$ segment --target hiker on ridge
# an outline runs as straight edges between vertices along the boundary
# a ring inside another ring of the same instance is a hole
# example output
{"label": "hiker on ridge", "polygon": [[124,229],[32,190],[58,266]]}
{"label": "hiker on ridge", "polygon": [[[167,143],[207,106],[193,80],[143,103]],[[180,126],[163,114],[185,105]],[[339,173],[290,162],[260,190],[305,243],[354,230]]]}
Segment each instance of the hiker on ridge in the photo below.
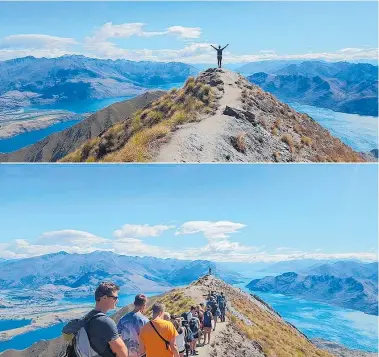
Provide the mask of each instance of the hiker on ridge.
{"label": "hiker on ridge", "polygon": [[129,352],[129,357],[139,357],[139,337],[140,331],[145,324],[149,322],[148,318],[145,316],[143,314],[146,308],[147,300],[146,296],[142,294],[135,295],[134,305],[134,309],[122,317],[117,325],[118,331],[123,340],[127,347]]}
{"label": "hiker on ridge", "polygon": [[228,43],[225,47],[221,48],[220,44],[217,48],[212,45],[211,44],[212,49],[213,47],[217,52],[218,68],[221,68],[222,58],[222,53],[224,49],[228,46],[230,45]]}
{"label": "hiker on ridge", "polygon": [[165,305],[160,303],[155,303],[152,308],[153,314],[153,319],[142,327],[140,334],[140,354],[142,357],[145,353],[147,357],[179,357],[179,352],[176,343],[176,337],[178,333],[171,321],[164,320],[163,317],[165,310]]}
{"label": "hiker on ridge", "polygon": [[211,312],[211,306],[208,306],[206,311],[204,313],[204,320],[203,324],[204,334],[204,346],[206,343],[207,337],[208,335],[208,345],[210,342],[210,338],[212,330],[212,322],[213,316]]}

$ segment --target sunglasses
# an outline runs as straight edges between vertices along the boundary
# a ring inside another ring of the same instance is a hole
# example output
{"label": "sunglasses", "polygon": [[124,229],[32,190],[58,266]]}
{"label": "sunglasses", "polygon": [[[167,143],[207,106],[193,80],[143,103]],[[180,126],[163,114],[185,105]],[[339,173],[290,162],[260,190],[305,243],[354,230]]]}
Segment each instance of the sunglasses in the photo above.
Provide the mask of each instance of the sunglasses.
{"label": "sunglasses", "polygon": [[117,301],[119,297],[118,296],[108,295],[107,296],[107,297],[112,298],[116,301]]}

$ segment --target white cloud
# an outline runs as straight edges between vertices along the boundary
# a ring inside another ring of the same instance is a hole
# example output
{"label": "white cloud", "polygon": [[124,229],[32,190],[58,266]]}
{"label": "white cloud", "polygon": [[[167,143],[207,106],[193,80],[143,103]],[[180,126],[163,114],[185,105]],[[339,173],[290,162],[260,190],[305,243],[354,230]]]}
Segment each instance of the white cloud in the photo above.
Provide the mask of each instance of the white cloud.
{"label": "white cloud", "polygon": [[72,38],[68,38],[39,34],[19,34],[17,35],[11,35],[0,40],[0,60],[6,60],[28,56],[52,58],[58,57],[69,54],[81,54],[72,50],[72,47],[79,44]]}
{"label": "white cloud", "polygon": [[186,27],[180,26],[172,26],[167,29],[166,33],[176,35],[180,38],[191,38],[189,39],[199,38],[201,35],[201,29],[197,27],[195,28]]}
{"label": "white cloud", "polygon": [[184,223],[176,232],[175,235],[183,235],[190,234],[203,233],[206,238],[211,239],[223,239],[227,238],[230,234],[238,232],[238,230],[245,227],[246,225],[240,223],[236,223],[228,221],[219,221],[215,222],[205,221],[192,221]]}
{"label": "white cloud", "polygon": [[95,31],[94,35],[88,38],[88,40],[93,43],[106,41],[113,38],[128,38],[133,36],[148,37],[171,35],[175,36],[182,39],[191,38],[191,39],[200,37],[201,33],[201,29],[196,27],[196,28],[180,26],[174,26],[170,27],[163,31],[145,31],[144,29],[145,23],[133,23],[113,24],[112,22],[108,22]]}
{"label": "white cloud", "polygon": [[18,34],[4,37],[0,43],[0,48],[37,48],[44,49],[42,48],[53,49],[65,49],[70,46],[77,44],[77,42],[72,38],[67,38],[47,35],[41,34]]}
{"label": "white cloud", "polygon": [[44,233],[36,239],[36,243],[43,245],[56,245],[60,244],[67,245],[72,245],[85,247],[90,246],[109,243],[109,239],[99,237],[87,232],[74,230],[61,230],[59,231],[52,231]]}
{"label": "white cloud", "polygon": [[122,228],[114,232],[114,236],[117,238],[140,237],[156,237],[160,235],[165,231],[175,228],[175,226],[167,225],[155,225],[151,226],[146,224],[147,225],[139,225],[125,224]]}

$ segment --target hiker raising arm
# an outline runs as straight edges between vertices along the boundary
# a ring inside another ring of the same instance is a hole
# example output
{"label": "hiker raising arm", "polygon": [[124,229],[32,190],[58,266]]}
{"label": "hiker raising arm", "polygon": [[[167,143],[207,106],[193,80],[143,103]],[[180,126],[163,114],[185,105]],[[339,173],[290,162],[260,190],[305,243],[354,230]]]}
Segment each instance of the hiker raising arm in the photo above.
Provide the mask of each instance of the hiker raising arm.
{"label": "hiker raising arm", "polygon": [[109,342],[110,347],[113,353],[118,357],[128,357],[128,352],[127,348],[121,337]]}
{"label": "hiker raising arm", "polygon": [[230,45],[228,43],[226,46],[221,49],[223,50]]}
{"label": "hiker raising arm", "polygon": [[210,46],[215,49],[217,52],[217,48],[212,45]]}

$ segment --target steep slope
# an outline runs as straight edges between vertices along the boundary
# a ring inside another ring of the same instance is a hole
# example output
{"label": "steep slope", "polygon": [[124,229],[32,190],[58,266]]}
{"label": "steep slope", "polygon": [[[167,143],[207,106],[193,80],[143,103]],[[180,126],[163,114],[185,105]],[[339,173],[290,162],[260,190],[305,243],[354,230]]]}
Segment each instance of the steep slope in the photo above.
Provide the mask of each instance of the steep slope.
{"label": "steep slope", "polygon": [[306,114],[300,114],[270,94],[249,83],[247,79],[229,70],[209,69],[200,74],[196,79],[190,78],[182,89],[173,91],[153,103],[144,110],[136,113],[130,118],[111,128],[105,133],[83,145],[80,149],[64,158],[64,162],[99,161],[112,161],[116,162],[129,161],[185,162],[226,162],[230,161],[259,162],[318,162],[323,161],[358,162],[366,160],[364,156],[354,151],[333,136]]}
{"label": "steep slope", "polygon": [[60,132],[53,134],[34,144],[11,153],[7,154],[0,154],[0,162],[53,162],[60,159],[76,149],[87,140],[96,137],[113,125],[123,120],[139,109],[144,107],[164,94],[162,90],[161,91],[148,92],[129,100],[116,103],[109,106],[91,115],[77,124]]}
{"label": "steep slope", "polygon": [[319,301],[343,307],[362,311],[368,314],[378,315],[378,292],[377,275],[370,279],[358,279],[351,277],[342,278],[326,275],[302,275],[292,272],[288,272],[275,277],[268,277],[252,280],[247,286],[250,290],[255,291],[278,293],[295,296],[311,300]]}
{"label": "steep slope", "polygon": [[299,64],[292,64],[271,72],[264,72],[256,73],[248,77],[251,82],[258,85],[263,89],[277,96],[282,100],[296,102],[328,108],[336,111],[363,115],[378,116],[378,67],[370,64],[355,64],[344,62],[331,63],[318,61],[306,61]]}
{"label": "steep slope", "polygon": [[169,92],[142,110],[136,112],[121,123],[115,125],[94,139],[87,142],[74,152],[62,159],[63,162],[103,161],[110,162],[116,162],[151,161],[153,152],[161,143],[165,141],[169,134],[185,123],[198,121],[201,115],[213,113],[217,104],[214,92],[210,85],[203,83],[201,75],[196,81],[192,76],[187,81],[182,89],[174,89]]}
{"label": "steep slope", "polygon": [[[218,323],[217,333],[213,335],[213,343],[206,347],[206,352],[201,355],[211,357],[227,355],[231,357],[247,356],[252,357],[266,357],[270,356],[285,357],[331,357],[332,355],[315,347],[306,337],[293,326],[282,319],[272,308],[256,297],[243,292],[212,276],[205,276],[185,288],[175,289],[163,295],[149,299],[149,306],[156,301],[164,302],[166,309],[172,314],[179,314],[188,309],[191,304],[203,302],[205,296],[210,290],[223,291],[228,301],[228,320],[226,324]],[[65,345],[60,337],[50,341],[40,341],[24,351],[14,351],[10,350],[3,353],[1,357],[57,357]],[[113,317],[117,323],[121,316],[131,309],[130,304],[116,313]],[[146,315],[150,316],[151,312],[149,310]]]}

